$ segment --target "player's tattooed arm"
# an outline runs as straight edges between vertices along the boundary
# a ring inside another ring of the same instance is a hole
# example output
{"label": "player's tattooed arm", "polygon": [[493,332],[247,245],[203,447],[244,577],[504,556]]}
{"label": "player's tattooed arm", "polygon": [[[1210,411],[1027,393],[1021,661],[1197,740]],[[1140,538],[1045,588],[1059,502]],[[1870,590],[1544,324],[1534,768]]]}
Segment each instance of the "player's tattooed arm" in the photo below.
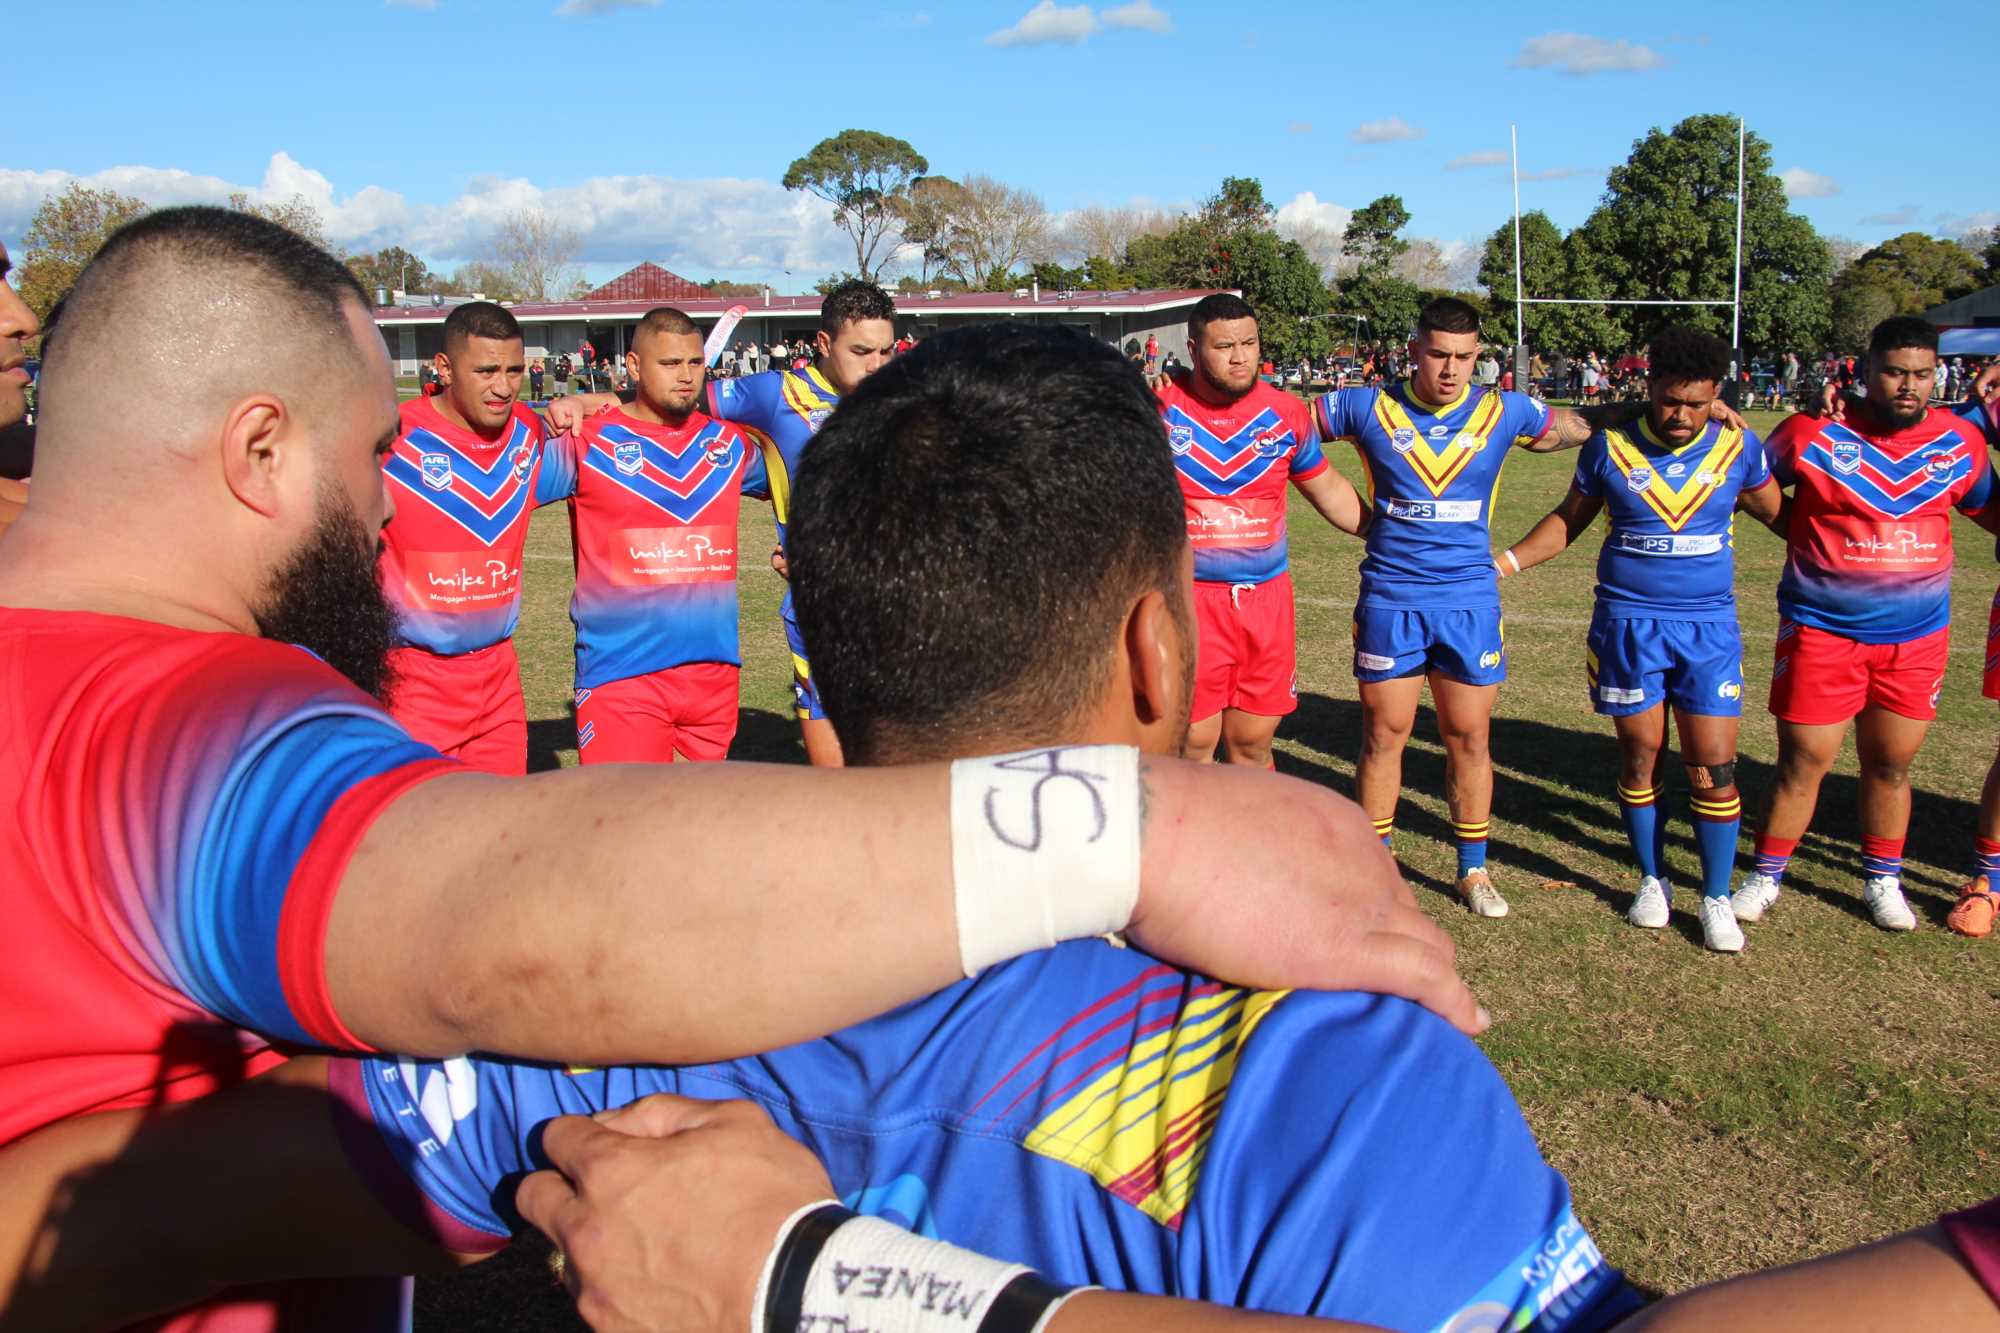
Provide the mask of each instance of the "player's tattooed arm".
{"label": "player's tattooed arm", "polygon": [[1517,543],[1507,549],[1495,562],[1501,578],[1522,572],[1559,554],[1590,526],[1602,509],[1602,499],[1585,495],[1572,484],[1564,499]]}
{"label": "player's tattooed arm", "polygon": [[1368,508],[1350,481],[1335,469],[1328,467],[1316,476],[1293,482],[1297,488],[1321,515],[1342,532],[1358,536],[1365,534],[1369,517]]}
{"label": "player's tattooed arm", "polygon": [[1775,479],[1771,477],[1763,486],[1739,494],[1737,507],[1763,524],[1783,540],[1788,534],[1791,502]]}
{"label": "player's tattooed arm", "polygon": [[1580,447],[1597,431],[1599,420],[1608,404],[1587,409],[1550,408],[1551,420],[1549,429],[1536,439],[1523,442],[1521,446],[1531,452],[1545,453]]}

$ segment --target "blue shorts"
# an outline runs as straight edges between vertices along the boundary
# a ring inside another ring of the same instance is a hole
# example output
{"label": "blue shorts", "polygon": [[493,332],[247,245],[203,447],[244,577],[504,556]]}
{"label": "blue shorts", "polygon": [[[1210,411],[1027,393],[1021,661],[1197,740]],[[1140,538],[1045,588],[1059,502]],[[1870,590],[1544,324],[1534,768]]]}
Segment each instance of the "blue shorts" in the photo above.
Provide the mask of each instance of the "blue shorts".
{"label": "blue shorts", "polygon": [[791,611],[791,605],[788,596],[781,615],[794,670],[793,682],[796,716],[801,720],[825,719],[826,715],[810,672],[810,667],[799,628]]}
{"label": "blue shorts", "polygon": [[1600,606],[1594,613],[1587,636],[1586,677],[1592,706],[1599,715],[1626,716],[1647,711],[1665,701],[1688,714],[1740,717],[1742,709],[1741,634],[1736,621],[1703,621],[1609,616]]}
{"label": "blue shorts", "polygon": [[1419,610],[1363,605],[1356,608],[1354,622],[1354,677],[1365,684],[1435,672],[1462,683],[1479,686],[1499,684],[1507,676],[1502,618],[1500,608]]}

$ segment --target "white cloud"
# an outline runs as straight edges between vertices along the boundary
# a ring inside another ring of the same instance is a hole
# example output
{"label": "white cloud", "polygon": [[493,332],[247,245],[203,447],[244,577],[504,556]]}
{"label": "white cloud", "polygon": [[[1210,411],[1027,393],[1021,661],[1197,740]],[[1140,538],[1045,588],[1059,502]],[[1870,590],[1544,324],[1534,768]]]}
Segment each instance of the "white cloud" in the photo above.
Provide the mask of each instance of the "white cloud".
{"label": "white cloud", "polygon": [[1553,68],[1572,75],[1581,76],[1603,72],[1632,71],[1658,68],[1668,63],[1667,58],[1650,48],[1620,39],[1610,39],[1572,32],[1552,32],[1525,40],[1511,63],[1521,68]]}
{"label": "white cloud", "polygon": [[1459,170],[1482,167],[1505,165],[1510,161],[1509,156],[1506,152],[1488,150],[1463,154],[1452,159],[1444,165],[1446,170]]}
{"label": "white cloud", "polygon": [[1331,201],[1320,201],[1314,192],[1306,191],[1298,194],[1277,209],[1274,220],[1277,230],[1283,235],[1294,236],[1305,229],[1320,228],[1336,236],[1344,234],[1353,210]]}
{"label": "white cloud", "polygon": [[1840,186],[1833,178],[1796,166],[1777,173],[1789,199],[1828,197],[1840,193]]}
{"label": "white cloud", "polygon": [[1947,237],[1963,237],[1970,233],[1984,233],[2000,224],[2000,211],[1982,210],[1967,214],[1940,213],[1935,216],[1933,229],[1936,234]]}
{"label": "white cloud", "polygon": [[1299,120],[1290,123],[1287,127],[1287,134],[1300,135],[1310,133],[1314,127],[1311,121]]}
{"label": "white cloud", "polygon": [[991,33],[985,40],[988,45],[1003,47],[1062,43],[1077,44],[1100,29],[1099,21],[1089,5],[1059,6],[1052,0],[1040,0],[1037,4],[1013,26]]}
{"label": "white cloud", "polygon": [[1173,31],[1172,21],[1166,13],[1154,7],[1149,0],[1132,0],[1132,2],[1105,9],[1101,15],[1104,26],[1114,29],[1131,29],[1163,34]]}
{"label": "white cloud", "polygon": [[1519,173],[1521,182],[1547,182],[1568,179],[1585,173],[1586,169],[1572,166],[1563,166]]}
{"label": "white cloud", "polygon": [[300,195],[320,213],[330,242],[359,252],[398,244],[441,266],[488,257],[492,236],[508,213],[538,207],[576,228],[582,238],[581,262],[625,265],[649,258],[693,278],[732,273],[762,275],[790,269],[803,282],[853,261],[850,241],[831,224],[831,206],[803,192],[788,192],[772,181],[728,178],[684,179],[650,175],[593,178],[558,188],[544,188],[524,178],[474,177],[453,200],[416,204],[399,193],[371,185],[341,196],[325,176],[280,152],[274,155],[260,183],[241,183],[171,168],[120,166],[86,176],[0,168],[0,237],[20,238],[41,201],[75,180],[88,187],[113,189],[157,205],[224,202],[232,192],[245,192],[253,202],[282,203]]}
{"label": "white cloud", "polygon": [[1349,137],[1353,142],[1365,144],[1378,144],[1413,140],[1422,138],[1427,134],[1427,130],[1409,125],[1400,116],[1392,116],[1385,119],[1365,122],[1351,131]]}
{"label": "white cloud", "polygon": [[439,0],[383,0],[384,7],[422,11],[433,11],[438,8]]}
{"label": "white cloud", "polygon": [[565,0],[554,12],[557,16],[572,17],[590,17],[627,9],[654,8],[661,4],[663,0]]}

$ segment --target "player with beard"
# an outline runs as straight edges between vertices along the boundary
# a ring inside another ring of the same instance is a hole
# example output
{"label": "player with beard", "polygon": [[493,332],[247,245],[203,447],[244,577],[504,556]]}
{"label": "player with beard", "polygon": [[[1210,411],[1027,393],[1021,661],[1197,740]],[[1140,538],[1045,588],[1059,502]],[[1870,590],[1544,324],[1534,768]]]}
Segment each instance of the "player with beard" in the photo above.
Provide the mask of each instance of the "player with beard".
{"label": "player with beard", "polygon": [[1668,326],[1651,338],[1647,414],[1635,426],[1598,432],[1583,448],[1566,498],[1498,561],[1501,578],[1551,559],[1575,541],[1603,510],[1610,513],[1610,530],[1598,557],[1595,605],[1587,639],[1587,687],[1594,710],[1613,719],[1622,760],[1616,793],[1641,880],[1627,919],[1637,926],[1658,930],[1669,922],[1671,896],[1664,869],[1665,820],[1660,810],[1669,705],[1678,728],[1702,870],[1701,924],[1708,949],[1739,952],[1744,941],[1728,901],[1741,810],[1734,769],[1742,690],[1741,641],[1734,594],[1733,515],[1739,508],[1783,534],[1780,491],[1772,480],[1759,438],[1710,420],[1710,406],[1726,381],[1731,350],[1719,339],[1684,326]]}
{"label": "player with beard", "polygon": [[630,405],[598,413],[550,444],[550,451],[568,451],[576,488],[570,504],[577,581],[570,612],[576,628],[575,704],[580,763],[723,759],[737,728],[740,666],[737,593],[739,494],[768,497],[763,457],[738,428],[701,412],[705,371],[702,333],[683,312],[663,306],[648,312],[634,329],[627,361],[637,394]]}
{"label": "player with beard", "polygon": [[1186,757],[1208,761],[1225,741],[1229,763],[1270,768],[1273,741],[1280,719],[1297,708],[1295,619],[1286,534],[1287,481],[1336,528],[1359,534],[1366,514],[1351,484],[1323,459],[1307,402],[1264,382],[1257,373],[1262,357],[1256,312],[1238,296],[1221,292],[1202,299],[1188,315],[1190,368],[1162,378],[1157,392],[1187,509],[1186,521],[1194,552],[1194,599],[1201,644]]}
{"label": "player with beard", "polygon": [[[947,1241],[1031,1264],[1049,1279],[1412,1328],[1494,1311],[1547,1330],[1602,1327],[1631,1297],[1591,1244],[1498,1077],[1471,1041],[1409,1003],[1354,993],[1244,991],[1162,965],[1139,950],[1091,939],[999,965],[872,1022],[758,1058],[700,1066],[578,1069],[488,1059],[335,1061],[330,1086],[351,1115],[374,1128],[353,1146],[358,1165],[416,1189],[406,1220],[463,1252],[493,1248],[506,1236],[509,1182],[540,1162],[533,1145],[550,1117],[615,1108],[656,1090],[756,1099],[827,1162],[836,1192],[861,1211],[904,1219]],[[1113,351],[1067,330],[1003,326],[938,335],[862,387],[829,422],[801,476],[791,537],[800,615],[817,650],[828,709],[856,766],[960,760],[980,773],[976,809],[1016,835],[1014,866],[1028,869],[1046,795],[1060,787],[1103,788],[1134,745],[1164,755],[1184,744],[1194,661],[1184,503],[1147,386]],[[1355,818],[1357,870],[1388,867]],[[1431,1123],[1454,1123],[1463,1153],[1438,1155]],[[997,763],[965,757],[988,744],[1021,750]],[[942,1257],[959,1274],[994,1272],[960,1254]],[[986,1327],[967,1277],[965,1327]],[[918,570],[937,594],[912,600],[904,590]]]}
{"label": "player with beard", "polygon": [[382,464],[397,510],[385,533],[380,579],[398,613],[399,641],[390,665],[398,684],[391,710],[414,737],[455,758],[499,775],[519,775],[527,770],[527,721],[513,634],[518,622],[524,549],[532,510],[575,491],[574,460],[568,451],[547,451],[544,422],[518,399],[525,359],[521,329],[512,313],[492,302],[473,302],[454,307],[443,325],[443,348],[434,359],[440,392],[402,403],[400,435]]}
{"label": "player with beard", "polygon": [[[0,432],[22,421],[26,412],[25,392],[29,379],[25,364],[25,343],[40,331],[36,317],[5,277],[13,266],[4,245],[0,243]],[[0,535],[21,511],[27,497],[26,466],[0,469]]]}
{"label": "player with beard", "polygon": [[1843,421],[1797,413],[1780,424],[1767,441],[1773,472],[1792,492],[1787,561],[1777,592],[1780,618],[1769,705],[1778,722],[1778,774],[1756,848],[1756,866],[1731,897],[1737,919],[1756,922],[1778,897],[1791,854],[1810,824],[1820,786],[1853,724],[1858,755],[1863,897],[1874,923],[1886,930],[1909,931],[1917,925],[1899,882],[1910,808],[1908,773],[1934,717],[1948,659],[1952,541],[1950,511],[1955,508],[1990,530],[2000,527],[1982,413],[1977,421],[1929,405],[1937,361],[1938,331],[1919,317],[1885,319],[1871,331],[1864,370],[1865,400],[1848,408]]}
{"label": "player with beard", "polygon": [[[588,1061],[702,1059],[776,1047],[888,1009],[1041,940],[1006,915],[1024,896],[954,854],[998,835],[950,832],[950,777],[940,764],[839,775],[749,766],[710,767],[691,782],[675,767],[614,765],[518,780],[475,773],[418,742],[330,665],[380,585],[360,575],[393,508],[380,461],[402,434],[386,352],[351,273],[284,227],[222,209],[163,209],[119,230],[77,281],[47,372],[38,478],[25,513],[0,546],[0,694],[14,723],[0,730],[0,907],[19,945],[0,987],[0,1144],[84,1110],[184,1102],[282,1062],[281,1043],[450,1055],[473,1049]],[[1371,984],[1424,997],[1469,1027],[1480,1024],[1441,939],[1392,877],[1353,869],[1341,805],[1305,783],[1149,763],[1129,791],[1102,800],[1141,824],[1129,862],[1102,861],[1065,880],[1055,934],[1090,934],[1119,925],[1186,962],[1257,984]],[[1282,846],[1232,847],[1226,832],[1275,807],[1300,830]],[[1254,912],[1214,892],[1249,856],[1261,891]],[[260,624],[332,633],[296,647],[261,637]],[[92,392],[105,364],[120,366],[127,395]],[[182,339],[201,357],[162,360],[156,350]],[[814,876],[798,875],[796,846],[812,847]],[[822,965],[859,952],[869,968]],[[1096,810],[1089,793],[1051,799]]]}

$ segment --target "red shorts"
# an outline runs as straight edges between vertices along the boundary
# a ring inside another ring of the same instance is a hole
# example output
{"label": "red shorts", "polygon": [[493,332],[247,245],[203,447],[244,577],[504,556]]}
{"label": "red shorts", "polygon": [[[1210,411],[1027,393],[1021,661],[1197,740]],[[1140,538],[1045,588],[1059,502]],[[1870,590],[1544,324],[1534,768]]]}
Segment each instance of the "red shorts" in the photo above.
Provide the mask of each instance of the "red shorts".
{"label": "red shorts", "polygon": [[1933,720],[1948,660],[1949,627],[1904,643],[1866,644],[1817,628],[1781,619],[1776,646],[1769,709],[1781,720],[1802,725],[1826,725],[1847,722],[1872,704],[1914,720]]}
{"label": "red shorts", "polygon": [[1289,715],[1297,706],[1294,600],[1292,582],[1287,572],[1260,584],[1194,583],[1194,597],[1199,636],[1196,683],[1194,687],[1191,721],[1203,721],[1226,708],[1271,717]]}
{"label": "red shorts", "polygon": [[398,648],[389,655],[396,678],[389,711],[415,738],[476,768],[501,775],[520,776],[527,771],[527,725],[516,651],[510,639],[484,649],[449,657],[412,647]]}
{"label": "red shorts", "polygon": [[2000,591],[1996,591],[1989,618],[1982,692],[1985,698],[2000,700]]}
{"label": "red shorts", "polygon": [[645,762],[668,763],[677,755],[690,760],[723,760],[737,730],[740,667],[721,663],[692,663],[575,691],[580,763]]}

